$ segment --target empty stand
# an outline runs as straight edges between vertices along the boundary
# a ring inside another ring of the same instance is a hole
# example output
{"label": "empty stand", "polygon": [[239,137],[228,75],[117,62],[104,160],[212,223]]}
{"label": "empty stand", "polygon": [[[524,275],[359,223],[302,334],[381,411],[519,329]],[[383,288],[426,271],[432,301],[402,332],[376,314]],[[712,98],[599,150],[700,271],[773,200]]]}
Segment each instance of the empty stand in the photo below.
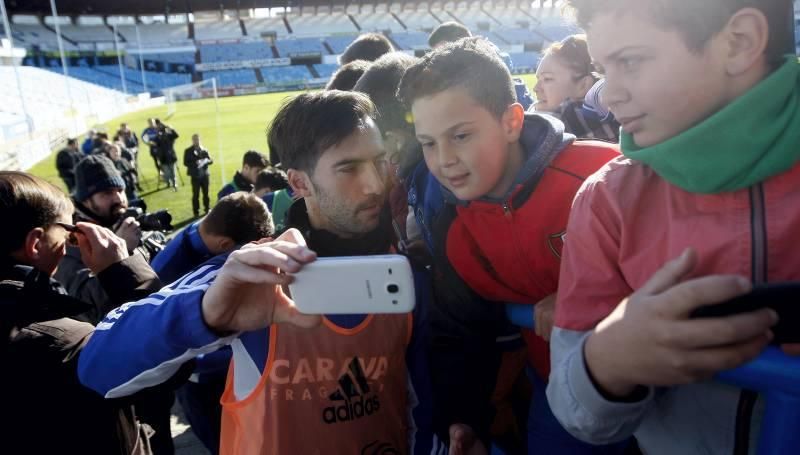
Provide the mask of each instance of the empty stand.
{"label": "empty stand", "polygon": [[541,56],[539,53],[533,52],[523,52],[519,53],[513,53],[509,54],[514,66],[515,72],[535,72],[538,66]]}
{"label": "empty stand", "polygon": [[415,31],[408,31],[410,32],[396,33],[392,33],[390,36],[392,40],[401,50],[408,50],[425,49],[429,48],[428,41],[428,34],[426,33]]}
{"label": "empty stand", "polygon": [[77,42],[90,43],[106,42],[110,43],[114,41],[114,35],[111,29],[104,25],[61,25],[60,28],[62,35],[70,40]]}
{"label": "empty stand", "polygon": [[[65,78],[60,74],[39,68],[19,67],[21,86],[25,106],[35,129],[46,129],[63,122],[67,113],[75,112],[100,116],[112,116],[124,103],[122,93],[72,78]],[[23,112],[23,102],[20,98],[12,66],[0,66],[0,84],[7,89],[0,90],[0,111],[20,116]],[[69,92],[66,90],[69,83]]]}
{"label": "empty stand", "polygon": [[214,40],[235,39],[243,37],[242,31],[238,20],[219,20],[215,21],[210,21],[196,22],[194,25],[195,39],[200,41],[207,40]]}
{"label": "empty stand", "polygon": [[261,68],[261,72],[264,79],[267,84],[285,85],[302,84],[313,77],[306,66],[287,66],[285,67],[275,67]]}
{"label": "empty stand", "polygon": [[414,10],[405,10],[397,13],[398,16],[408,28],[410,30],[431,30],[438,26],[441,23],[426,9],[418,9]]}
{"label": "empty stand", "polygon": [[387,12],[382,12],[362,13],[364,12],[352,14],[351,16],[360,27],[362,32],[379,31],[404,31],[405,29],[401,23],[397,21],[391,13]]}
{"label": "empty stand", "polygon": [[325,38],[325,42],[330,46],[334,54],[339,54],[343,53],[346,48],[356,39],[358,35],[341,35],[339,36],[332,36]]}
{"label": "empty stand", "polygon": [[272,58],[272,53],[270,48],[265,41],[254,41],[226,44],[204,44],[199,47],[202,62],[207,63],[233,61],[240,61]]}
{"label": "empty stand", "polygon": [[317,72],[321,78],[329,79],[338,68],[338,65],[334,64],[314,64],[314,68]]}
{"label": "empty stand", "polygon": [[219,86],[230,86],[256,84],[258,82],[256,76],[254,69],[237,69],[235,70],[213,71],[206,71],[202,73],[204,80],[209,80],[216,77]]}
{"label": "empty stand", "polygon": [[282,17],[274,17],[272,18],[244,19],[244,21],[248,36],[260,36],[264,33],[274,32],[279,37],[285,37],[289,35],[289,33],[285,25]]}
{"label": "empty stand", "polygon": [[[16,44],[23,44],[29,47],[35,46],[46,49],[54,50],[58,50],[57,35],[42,25],[24,24],[13,24],[12,29],[14,37],[20,42]],[[78,47],[63,39],[63,45],[65,50],[74,50]]]}
{"label": "empty stand", "polygon": [[[157,45],[163,46],[171,44],[184,44],[191,41],[188,37],[188,27],[184,24],[169,24],[156,23],[152,24],[141,24],[138,26],[141,43],[148,46]],[[131,25],[120,25],[117,29],[119,34],[123,36],[128,43],[137,43],[137,38],[135,26]]]}
{"label": "empty stand", "polygon": [[351,33],[358,33],[359,31],[355,25],[345,13],[338,12],[325,15],[288,15],[287,19],[293,31],[295,36],[320,36]]}
{"label": "empty stand", "polygon": [[448,9],[442,13],[446,16],[442,20],[455,20],[467,26],[473,33],[477,33],[481,29],[487,29],[496,25],[499,25],[493,19],[481,10],[478,4],[470,4],[472,5],[468,8],[461,4],[456,10]]}
{"label": "empty stand", "polygon": [[315,37],[313,38],[292,38],[275,41],[275,45],[281,57],[288,57],[306,54],[327,54],[320,38]]}

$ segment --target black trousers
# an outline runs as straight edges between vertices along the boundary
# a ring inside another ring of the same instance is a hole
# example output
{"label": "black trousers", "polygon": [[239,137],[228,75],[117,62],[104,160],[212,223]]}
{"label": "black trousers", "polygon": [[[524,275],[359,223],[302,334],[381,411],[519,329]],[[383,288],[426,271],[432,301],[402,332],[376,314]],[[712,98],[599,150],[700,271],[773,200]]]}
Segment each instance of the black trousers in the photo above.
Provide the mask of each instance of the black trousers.
{"label": "black trousers", "polygon": [[207,213],[209,210],[209,197],[208,193],[209,187],[209,175],[197,177],[191,177],[192,191],[192,202],[193,212],[196,217],[199,213],[199,196],[201,189],[202,191],[204,208]]}

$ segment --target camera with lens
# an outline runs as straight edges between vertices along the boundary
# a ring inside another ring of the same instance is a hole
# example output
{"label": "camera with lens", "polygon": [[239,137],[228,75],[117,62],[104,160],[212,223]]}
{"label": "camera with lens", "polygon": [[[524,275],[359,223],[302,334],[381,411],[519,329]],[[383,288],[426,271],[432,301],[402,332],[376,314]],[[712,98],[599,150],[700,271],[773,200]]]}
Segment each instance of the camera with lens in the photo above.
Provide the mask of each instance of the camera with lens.
{"label": "camera with lens", "polygon": [[146,213],[143,208],[136,206],[132,206],[127,209],[120,219],[124,220],[129,217],[133,217],[140,225],[141,229],[145,231],[171,231],[173,228],[172,223],[172,215],[165,209],[150,213]]}
{"label": "camera with lens", "polygon": [[146,212],[146,206],[143,200],[133,201],[120,218],[120,222],[132,216],[139,223],[140,227],[143,232],[139,248],[148,260],[152,261],[159,252],[162,251],[167,241],[164,232],[173,230],[171,214],[166,210],[161,210],[150,213]]}

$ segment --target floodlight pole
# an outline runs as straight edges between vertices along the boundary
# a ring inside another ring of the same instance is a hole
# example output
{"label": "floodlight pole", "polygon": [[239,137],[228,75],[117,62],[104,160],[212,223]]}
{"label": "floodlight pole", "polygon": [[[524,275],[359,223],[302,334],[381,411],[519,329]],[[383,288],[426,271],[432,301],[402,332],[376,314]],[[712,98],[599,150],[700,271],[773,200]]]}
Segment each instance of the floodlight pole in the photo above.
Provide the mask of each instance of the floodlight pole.
{"label": "floodlight pole", "polygon": [[115,48],[117,55],[120,77],[122,85],[123,91],[126,95],[128,94],[126,80],[125,81],[124,70],[122,60],[121,51],[119,47],[119,42],[117,32],[117,26],[116,22],[113,26],[113,30],[114,38]]}
{"label": "floodlight pole", "polygon": [[50,0],[51,11],[52,17],[53,15],[57,40],[62,66],[62,71],[65,77],[65,81],[67,93],[71,108],[73,111],[73,121],[74,131],[73,135],[79,135],[77,119],[74,114],[75,112],[75,103],[72,97],[71,85],[69,79],[69,74],[64,50],[62,37],[60,29],[60,25],[55,0]]}
{"label": "floodlight pole", "polygon": [[220,114],[217,89],[217,79],[215,76],[212,80],[213,93],[215,104],[215,109],[216,129],[218,153],[218,158],[220,166],[221,178],[221,184],[225,184],[226,177],[225,172],[224,157],[221,133],[220,118]]}
{"label": "floodlight pole", "polygon": [[22,88],[21,81],[18,70],[18,64],[13,56],[14,42],[6,7],[5,0],[0,0],[0,11],[2,14],[3,23],[9,43],[11,51],[11,56],[14,74],[18,91],[29,138],[31,138],[33,131],[33,127],[32,123],[29,119],[24,93]]}
{"label": "floodlight pole", "polygon": [[149,92],[147,82],[143,61],[142,47],[141,43],[140,32],[138,25],[138,23],[135,23],[135,30],[137,39],[137,43],[139,51],[139,58],[140,68],[142,79],[143,85],[145,92]]}

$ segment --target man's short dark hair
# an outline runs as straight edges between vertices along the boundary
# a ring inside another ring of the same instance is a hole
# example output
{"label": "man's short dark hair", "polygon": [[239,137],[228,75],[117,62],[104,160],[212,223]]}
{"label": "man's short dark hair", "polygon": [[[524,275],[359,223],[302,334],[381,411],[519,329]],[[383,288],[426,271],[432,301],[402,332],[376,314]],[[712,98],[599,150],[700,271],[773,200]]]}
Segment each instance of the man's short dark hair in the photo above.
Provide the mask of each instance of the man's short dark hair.
{"label": "man's short dark hair", "polygon": [[471,37],[472,34],[468,27],[458,22],[450,21],[441,24],[433,30],[428,39],[429,46],[433,48],[440,44],[458,41],[459,39]]}
{"label": "man's short dark hair", "polygon": [[216,204],[202,222],[206,232],[215,235],[230,237],[238,246],[273,235],[274,229],[272,218],[266,205],[261,198],[251,193],[243,192],[236,192],[222,198]]}
{"label": "man's short dark hair", "polygon": [[374,61],[385,54],[394,51],[394,48],[390,41],[383,35],[379,33],[369,33],[361,35],[347,47],[340,57],[339,60],[341,64],[346,64],[356,60]]}
{"label": "man's short dark hair", "polygon": [[400,84],[398,95],[409,110],[416,99],[431,96],[453,88],[464,88],[472,98],[496,117],[500,118],[512,104],[516,102],[516,95],[511,76],[507,67],[498,54],[495,47],[484,38],[472,37],[447,44],[430,52],[417,63],[407,70]]}
{"label": "man's short dark hair", "polygon": [[368,70],[372,63],[365,60],[356,60],[343,65],[334,72],[326,86],[325,90],[339,90],[348,91],[352,90],[359,78]]}
{"label": "man's short dark hair", "polygon": [[334,90],[300,94],[287,100],[282,106],[269,127],[268,143],[279,152],[283,169],[296,169],[312,174],[321,155],[327,149],[337,145],[356,131],[365,127],[367,118],[375,119],[376,115],[375,107],[365,94]]}
{"label": "man's short dark hair", "polygon": [[66,195],[56,187],[43,179],[24,172],[12,171],[0,171],[0,217],[6,220],[14,220],[5,224],[3,234],[0,238],[0,262],[10,261],[10,254],[20,249],[24,244],[27,234],[33,229],[39,227],[43,228],[56,222],[60,216],[71,214],[73,209],[72,203]]}
{"label": "man's short dark hair", "polygon": [[78,142],[77,138],[69,138],[67,141],[67,145],[70,146],[77,146]]}
{"label": "man's short dark hair", "polygon": [[365,93],[375,105],[379,114],[376,122],[383,133],[392,130],[411,130],[413,135],[413,124],[408,123],[407,109],[397,98],[397,89],[406,70],[414,65],[419,59],[401,52],[393,52],[383,56],[374,62],[371,66],[358,81],[354,87],[354,91]]}
{"label": "man's short dark hair", "polygon": [[265,168],[269,166],[269,162],[267,156],[257,151],[253,150],[248,150],[243,157],[242,166],[246,165],[251,167],[260,168]]}
{"label": "man's short dark hair", "polygon": [[763,12],[769,22],[770,36],[766,52],[767,59],[772,65],[781,63],[785,54],[795,52],[791,21],[786,18],[793,14],[792,0],[609,0],[568,0],[567,9],[573,11],[578,22],[584,29],[588,29],[593,18],[599,13],[610,12],[623,12],[630,9],[631,4],[645,5],[651,11],[653,22],[678,31],[682,34],[687,45],[691,50],[700,51],[714,35],[721,31],[736,12],[744,8],[754,8]]}
{"label": "man's short dark hair", "polygon": [[254,187],[254,191],[258,191],[265,188],[270,188],[273,192],[287,188],[289,185],[288,179],[286,173],[276,168],[263,169],[258,175]]}

